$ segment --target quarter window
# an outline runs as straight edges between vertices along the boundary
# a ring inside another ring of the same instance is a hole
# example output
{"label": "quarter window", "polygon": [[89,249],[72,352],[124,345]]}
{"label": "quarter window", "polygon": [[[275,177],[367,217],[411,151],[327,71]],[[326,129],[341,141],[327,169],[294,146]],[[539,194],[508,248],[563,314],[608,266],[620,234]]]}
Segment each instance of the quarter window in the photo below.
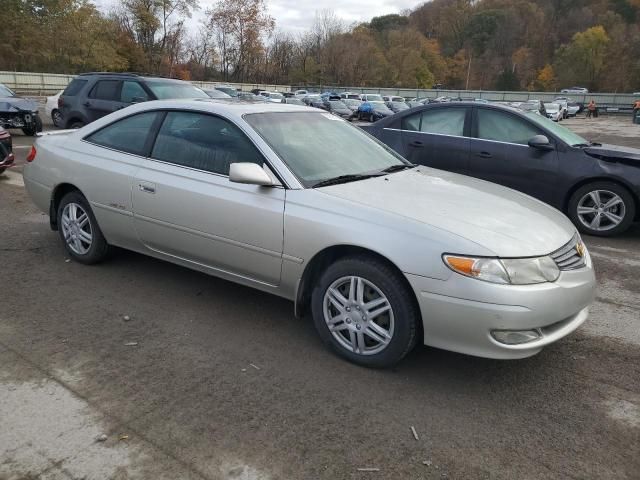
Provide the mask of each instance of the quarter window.
{"label": "quarter window", "polygon": [[261,154],[240,129],[228,121],[216,116],[190,112],[169,112],[166,117],[158,134],[151,156],[155,159],[183,166],[225,175],[229,174],[230,163],[249,162],[263,165],[263,158]]}
{"label": "quarter window", "polygon": [[78,94],[83,87],[87,84],[88,80],[78,79],[73,79],[69,85],[67,86],[62,95],[65,96],[74,96]]}
{"label": "quarter window", "polygon": [[520,144],[526,145],[533,136],[543,133],[533,125],[526,121],[514,115],[495,110],[483,108],[477,109],[478,138],[489,140]]}
{"label": "quarter window", "polygon": [[89,97],[94,99],[101,100],[106,100],[115,101],[119,99],[119,95],[118,95],[120,80],[102,80],[97,82],[90,92]]}
{"label": "quarter window", "polygon": [[103,128],[87,137],[86,140],[92,143],[117,150],[138,155],[144,155],[147,153],[145,148],[150,131],[155,120],[159,114],[158,112],[146,112],[125,118]]}
{"label": "quarter window", "polygon": [[148,96],[144,89],[138,82],[134,81],[124,81],[123,84],[121,94],[121,101],[125,103],[129,103],[146,101],[148,100]]}
{"label": "quarter window", "polygon": [[403,118],[402,129],[406,130],[437,134],[456,136],[463,136],[465,120],[467,108],[455,107],[457,108],[438,108],[425,110]]}

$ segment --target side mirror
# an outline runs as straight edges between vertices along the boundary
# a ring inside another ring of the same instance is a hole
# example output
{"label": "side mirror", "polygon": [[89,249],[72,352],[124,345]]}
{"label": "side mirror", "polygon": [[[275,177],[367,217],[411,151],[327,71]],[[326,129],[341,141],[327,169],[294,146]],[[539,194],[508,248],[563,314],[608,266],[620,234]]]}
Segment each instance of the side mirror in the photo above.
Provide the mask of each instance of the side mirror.
{"label": "side mirror", "polygon": [[233,163],[230,165],[229,178],[230,182],[263,186],[270,186],[274,185],[274,182],[261,166],[255,163],[244,162],[240,163]]}
{"label": "side mirror", "polygon": [[550,142],[548,138],[544,135],[537,135],[533,137],[528,141],[529,148],[530,147],[542,150],[553,150],[554,146]]}

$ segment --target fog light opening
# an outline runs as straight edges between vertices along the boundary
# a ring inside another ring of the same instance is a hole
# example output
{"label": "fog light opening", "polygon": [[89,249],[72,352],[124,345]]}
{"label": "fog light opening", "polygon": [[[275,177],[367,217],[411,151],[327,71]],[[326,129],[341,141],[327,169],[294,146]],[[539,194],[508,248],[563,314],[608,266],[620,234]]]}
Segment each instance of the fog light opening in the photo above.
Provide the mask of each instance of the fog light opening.
{"label": "fog light opening", "polygon": [[539,329],[533,329],[529,330],[495,330],[491,331],[491,334],[494,339],[500,343],[508,345],[515,345],[527,343],[540,339],[542,335]]}

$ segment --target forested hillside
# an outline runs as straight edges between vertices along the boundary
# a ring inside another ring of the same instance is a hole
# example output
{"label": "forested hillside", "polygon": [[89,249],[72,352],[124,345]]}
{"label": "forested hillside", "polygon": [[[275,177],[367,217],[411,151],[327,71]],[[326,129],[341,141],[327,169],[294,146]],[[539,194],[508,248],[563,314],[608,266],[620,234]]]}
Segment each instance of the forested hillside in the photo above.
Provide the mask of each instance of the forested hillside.
{"label": "forested hillside", "polygon": [[433,0],[402,14],[374,18],[368,23],[346,25],[329,10],[315,12],[315,22],[308,32],[294,33],[270,17],[267,3],[262,0],[220,0],[205,12],[205,21],[195,28],[186,26],[193,11],[199,8],[198,0],[123,0],[115,10],[103,13],[87,0],[2,0],[0,39],[0,70],[37,71],[72,73],[91,70],[123,70],[157,73],[185,78],[250,82],[427,88],[438,82],[450,88],[529,90],[550,90],[579,84],[593,91],[640,91],[640,0]]}

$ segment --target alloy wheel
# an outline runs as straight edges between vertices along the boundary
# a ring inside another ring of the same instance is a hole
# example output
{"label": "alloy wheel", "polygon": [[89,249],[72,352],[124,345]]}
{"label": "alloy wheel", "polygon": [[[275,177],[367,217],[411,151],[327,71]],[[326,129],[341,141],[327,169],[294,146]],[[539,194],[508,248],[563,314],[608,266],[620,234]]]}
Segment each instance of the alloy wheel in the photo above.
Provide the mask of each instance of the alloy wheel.
{"label": "alloy wheel", "polygon": [[381,290],[371,282],[359,276],[347,276],[335,280],[327,289],[324,295],[323,304],[324,319],[333,337],[342,347],[351,352],[362,355],[371,355],[379,353],[389,345],[394,333],[394,314],[389,300]]}
{"label": "alloy wheel", "polygon": [[583,225],[592,230],[600,232],[609,230],[615,228],[624,220],[626,212],[626,207],[622,198],[615,193],[607,190],[594,190],[581,197],[577,205],[577,214],[578,218]]}
{"label": "alloy wheel", "polygon": [[93,239],[91,224],[88,214],[81,205],[71,202],[64,207],[61,217],[61,225],[64,239],[68,247],[75,253],[79,255],[85,255],[91,247]]}

